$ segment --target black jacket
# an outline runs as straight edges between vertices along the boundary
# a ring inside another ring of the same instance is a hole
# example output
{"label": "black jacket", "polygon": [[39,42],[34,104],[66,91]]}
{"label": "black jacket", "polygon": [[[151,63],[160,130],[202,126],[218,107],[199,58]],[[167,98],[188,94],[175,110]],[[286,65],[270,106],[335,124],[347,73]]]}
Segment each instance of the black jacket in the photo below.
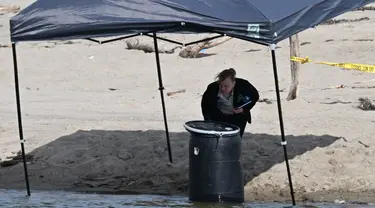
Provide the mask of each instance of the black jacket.
{"label": "black jacket", "polygon": [[[244,114],[248,122],[251,123],[251,115],[250,111],[259,99],[259,94],[256,88],[250,83],[246,80],[240,78],[236,78],[236,83],[234,89],[234,98],[233,96],[234,107],[237,107],[243,104],[242,98],[245,96],[249,96],[252,101],[247,106],[243,107]],[[217,106],[219,86],[218,82],[211,82],[208,86],[202,97],[201,104],[202,113],[205,120],[211,120],[218,121],[224,115]]]}

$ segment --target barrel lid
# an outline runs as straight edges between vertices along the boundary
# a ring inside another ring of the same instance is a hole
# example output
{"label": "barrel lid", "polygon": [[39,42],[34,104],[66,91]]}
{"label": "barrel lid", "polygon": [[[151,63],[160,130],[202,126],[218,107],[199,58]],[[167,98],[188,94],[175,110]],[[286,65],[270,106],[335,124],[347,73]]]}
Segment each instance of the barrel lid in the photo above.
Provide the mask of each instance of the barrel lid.
{"label": "barrel lid", "polygon": [[184,124],[185,129],[192,132],[204,134],[217,135],[230,135],[239,133],[240,129],[236,126],[231,124],[221,122],[207,121],[195,120],[197,121],[189,121]]}

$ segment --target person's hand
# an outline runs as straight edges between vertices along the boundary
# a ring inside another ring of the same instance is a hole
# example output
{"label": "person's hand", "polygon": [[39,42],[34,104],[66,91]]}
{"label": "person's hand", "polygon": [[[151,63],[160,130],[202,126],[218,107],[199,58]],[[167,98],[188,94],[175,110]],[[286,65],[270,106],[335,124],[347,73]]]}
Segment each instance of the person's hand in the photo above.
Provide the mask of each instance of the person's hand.
{"label": "person's hand", "polygon": [[243,109],[241,108],[234,108],[233,110],[233,114],[234,113],[236,114],[243,113]]}

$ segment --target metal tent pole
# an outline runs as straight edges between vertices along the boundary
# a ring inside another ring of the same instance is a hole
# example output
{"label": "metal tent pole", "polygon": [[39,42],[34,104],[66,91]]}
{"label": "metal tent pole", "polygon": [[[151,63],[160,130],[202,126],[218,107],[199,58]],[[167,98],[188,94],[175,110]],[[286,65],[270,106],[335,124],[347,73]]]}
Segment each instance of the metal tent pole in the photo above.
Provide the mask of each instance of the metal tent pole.
{"label": "metal tent pole", "polygon": [[14,68],[14,73],[15,89],[16,95],[17,113],[18,117],[19,135],[21,144],[21,148],[23,160],[24,169],[26,185],[27,189],[27,195],[30,196],[30,190],[28,174],[26,160],[24,144],[23,132],[22,121],[21,111],[20,98],[19,86],[18,73],[17,58],[16,47],[15,43],[12,43],[13,62]]}
{"label": "metal tent pole", "polygon": [[163,112],[164,122],[166,134],[168,149],[169,156],[169,160],[172,164],[173,163],[172,156],[170,141],[168,126],[167,118],[166,113],[166,109],[165,104],[163,91],[164,89],[162,81],[162,77],[161,72],[160,62],[158,48],[157,37],[155,32],[154,31],[153,36],[154,45],[156,61],[158,77],[160,94],[161,98]]}
{"label": "metal tent pole", "polygon": [[284,126],[282,112],[280,95],[279,88],[278,77],[277,68],[277,64],[275,52],[276,45],[271,43],[270,48],[271,46],[271,52],[273,67],[275,86],[276,94],[277,98],[277,102],[279,119],[281,134],[282,143],[281,141],[284,151],[285,160],[286,164],[288,177],[289,181],[290,189],[292,200],[293,205],[296,205],[295,200],[292,182],[291,174],[288,160],[287,147],[286,149],[287,142],[285,138]]}

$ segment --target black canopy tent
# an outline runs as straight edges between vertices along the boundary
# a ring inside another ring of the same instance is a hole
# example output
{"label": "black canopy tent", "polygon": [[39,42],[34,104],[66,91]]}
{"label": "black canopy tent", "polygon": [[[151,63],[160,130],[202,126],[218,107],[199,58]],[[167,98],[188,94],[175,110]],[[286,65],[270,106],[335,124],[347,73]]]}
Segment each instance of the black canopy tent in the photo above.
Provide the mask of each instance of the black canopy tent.
{"label": "black canopy tent", "polygon": [[[14,67],[15,87],[19,130],[27,190],[27,194],[30,195],[28,176],[25,158],[18,76],[16,42],[58,40],[85,39],[97,42],[101,44],[140,35],[153,36],[160,92],[170,162],[172,162],[171,148],[169,141],[169,134],[164,101],[163,88],[157,38],[184,46],[207,40],[197,41],[185,44],[163,38],[157,37],[157,33],[216,33],[220,35],[211,39],[225,35],[271,47],[272,60],[282,143],[284,152],[292,200],[295,206],[294,195],[288,160],[279,89],[275,49],[275,44],[295,34],[353,9],[358,8],[375,1],[375,0],[286,0],[282,1],[266,0],[121,0],[67,0],[63,1],[51,0],[38,0],[10,19],[10,25]],[[98,41],[93,38],[121,36],[125,36],[103,41]]]}

